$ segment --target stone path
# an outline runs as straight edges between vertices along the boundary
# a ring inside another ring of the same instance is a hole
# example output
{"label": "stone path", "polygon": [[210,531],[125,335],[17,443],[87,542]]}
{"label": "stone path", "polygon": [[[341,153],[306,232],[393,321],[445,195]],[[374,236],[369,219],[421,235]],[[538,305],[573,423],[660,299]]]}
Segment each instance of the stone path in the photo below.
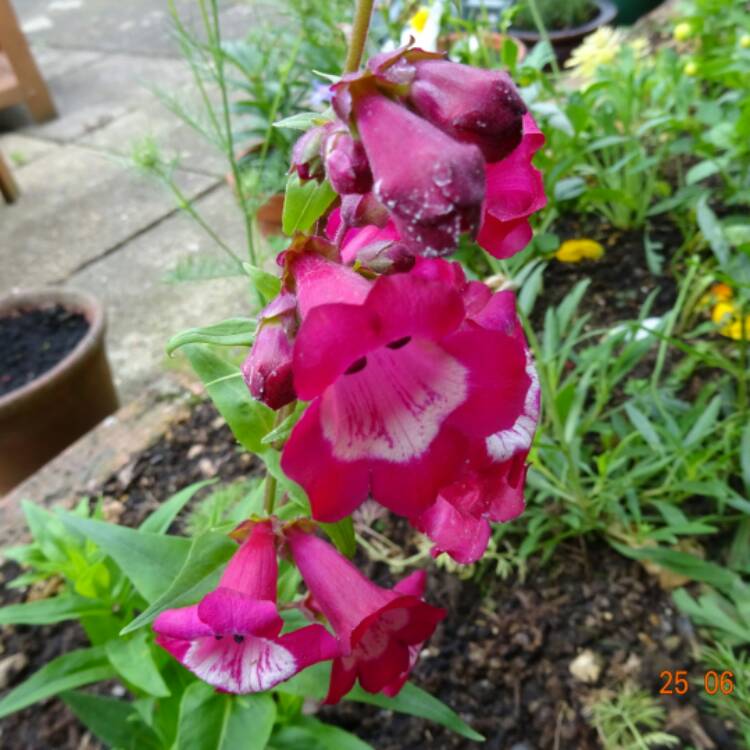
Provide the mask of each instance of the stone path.
{"label": "stone path", "polygon": [[[171,334],[184,328],[248,313],[246,285],[238,278],[188,284],[166,284],[163,276],[182,258],[201,251],[221,255],[211,240],[186,216],[177,210],[173,197],[161,185],[135,171],[129,158],[133,145],[147,136],[155,138],[166,155],[180,156],[177,180],[183,192],[240,255],[243,250],[242,220],[223,178],[226,168],[220,155],[158,101],[151,87],[191,97],[190,74],[173,38],[166,0],[15,0],[14,4],[57,105],[59,118],[41,125],[33,124],[22,107],[0,111],[0,148],[13,169],[23,195],[12,207],[0,202],[0,295],[14,288],[59,284],[92,292],[106,303],[109,316],[108,347],[122,401],[128,401],[165,369],[164,344]],[[221,0],[224,27],[228,36],[241,36],[260,11],[257,3]],[[198,13],[196,0],[175,0],[183,18],[189,22]]]}

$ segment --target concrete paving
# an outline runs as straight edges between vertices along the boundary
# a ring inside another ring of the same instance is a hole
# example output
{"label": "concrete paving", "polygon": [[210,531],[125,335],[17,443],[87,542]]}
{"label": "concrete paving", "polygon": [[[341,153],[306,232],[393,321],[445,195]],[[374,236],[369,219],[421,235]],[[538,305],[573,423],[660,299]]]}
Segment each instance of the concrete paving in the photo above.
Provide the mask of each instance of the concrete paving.
{"label": "concrete paving", "polygon": [[[207,254],[220,258],[222,253],[202,229],[177,209],[173,196],[161,185],[134,170],[130,157],[134,144],[147,137],[156,141],[164,158],[175,162],[175,179],[186,196],[239,255],[244,249],[243,222],[223,177],[227,169],[219,153],[160,103],[152,92],[156,88],[172,93],[189,102],[194,96],[188,66],[181,60],[164,0],[17,0],[14,5],[59,110],[59,118],[44,124],[33,124],[23,107],[0,110],[0,149],[13,169],[23,195],[12,207],[0,202],[0,295],[14,288],[57,284],[91,291],[106,303],[109,317],[108,347],[122,401],[129,401],[165,370],[164,344],[170,335],[184,328],[248,313],[250,306],[246,283],[240,278],[177,285],[164,281],[165,273],[186,257]],[[266,8],[251,0],[221,0],[222,12],[228,36],[240,36]],[[196,0],[176,0],[176,5],[186,23],[196,19]]]}

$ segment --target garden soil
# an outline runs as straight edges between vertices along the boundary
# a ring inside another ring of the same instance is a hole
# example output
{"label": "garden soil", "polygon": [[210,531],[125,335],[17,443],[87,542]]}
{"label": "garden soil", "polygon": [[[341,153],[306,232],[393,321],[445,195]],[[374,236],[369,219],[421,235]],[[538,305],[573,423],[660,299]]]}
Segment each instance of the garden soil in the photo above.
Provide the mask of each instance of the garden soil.
{"label": "garden soil", "polygon": [[[682,698],[662,696],[668,719],[667,730],[680,738],[680,747],[729,750],[739,748],[725,726],[708,712],[700,693],[703,673],[694,656],[697,637],[688,620],[677,612],[668,593],[636,563],[623,558],[603,543],[587,547],[562,547],[545,567],[533,567],[522,580],[515,574],[503,580],[490,573],[481,581],[464,581],[431,562],[428,601],[446,608],[448,615],[426,647],[414,673],[414,682],[446,702],[487,738],[484,750],[584,750],[602,747],[587,718],[588,705],[631,682],[657,695],[663,670],[687,670],[695,688]],[[191,415],[101,486],[107,515],[133,526],[175,491],[199,479],[216,476],[225,481],[246,477],[255,470],[252,458],[239,450],[227,427],[209,404],[199,403]],[[480,747],[428,722],[363,705],[345,702],[321,710],[321,718],[350,730],[379,750],[406,750]],[[100,747],[59,700],[51,700],[40,706],[31,707],[0,722],[0,747],[4,750],[92,750]],[[0,630],[0,663],[18,653],[24,656],[0,673],[2,694],[60,653],[85,644],[85,637],[77,623],[43,627],[5,627]],[[415,550],[416,539],[406,523],[386,520],[383,531],[402,544],[407,554]],[[586,683],[571,674],[571,663],[584,651],[596,666]],[[394,581],[383,563],[367,563],[369,574],[385,585]],[[3,587],[2,604],[20,601],[30,593]],[[20,572],[13,563],[5,563],[0,572],[6,583]],[[118,695],[119,686],[111,683],[102,689]]]}
{"label": "garden soil", "polygon": [[58,305],[50,308],[24,310],[14,314],[0,316],[0,396],[22,387],[51,369],[73,350],[87,332],[89,324],[84,316]]}

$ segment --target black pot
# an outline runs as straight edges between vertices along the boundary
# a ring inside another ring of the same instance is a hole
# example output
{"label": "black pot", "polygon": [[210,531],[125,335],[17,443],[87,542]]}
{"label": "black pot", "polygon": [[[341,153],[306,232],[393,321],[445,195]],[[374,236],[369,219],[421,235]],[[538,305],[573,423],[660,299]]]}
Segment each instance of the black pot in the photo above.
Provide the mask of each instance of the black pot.
{"label": "black pot", "polygon": [[[574,28],[547,32],[558,62],[562,64],[567,60],[573,50],[578,47],[585,37],[599,28],[612,23],[617,15],[619,9],[609,0],[594,0],[600,11],[590,22]],[[537,30],[519,30],[511,27],[509,34],[525,43],[528,47],[532,47],[543,39]]]}

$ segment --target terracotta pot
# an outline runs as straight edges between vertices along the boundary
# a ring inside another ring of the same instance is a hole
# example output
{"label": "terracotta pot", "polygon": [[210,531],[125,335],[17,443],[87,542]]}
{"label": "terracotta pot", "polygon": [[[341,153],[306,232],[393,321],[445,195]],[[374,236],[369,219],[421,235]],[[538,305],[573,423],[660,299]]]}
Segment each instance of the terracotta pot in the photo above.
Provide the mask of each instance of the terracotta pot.
{"label": "terracotta pot", "polygon": [[[561,64],[567,60],[573,50],[578,47],[586,36],[601,27],[612,23],[617,15],[617,7],[609,0],[595,0],[600,12],[592,20],[585,24],[574,28],[548,32],[557,60]],[[541,41],[541,35],[535,30],[522,30],[511,28],[510,34],[531,47]]]}
{"label": "terracotta pot", "polygon": [[282,219],[284,199],[284,194],[274,194],[258,209],[256,216],[260,233],[265,237],[283,234],[282,227]]}
{"label": "terracotta pot", "polygon": [[[438,38],[437,49],[441,52],[449,52],[453,45],[462,40],[468,36],[467,32],[454,32],[442,35]],[[487,46],[497,52],[501,51],[505,40],[510,36],[497,32],[491,32],[482,35],[483,39]],[[516,44],[518,52],[517,62],[523,61],[526,56],[528,51],[527,47],[521,39],[516,37],[511,37]]]}
{"label": "terracotta pot", "polygon": [[75,348],[51,369],[25,385],[0,397],[0,494],[5,493],[117,409],[118,401],[105,351],[105,312],[100,303],[89,295],[64,289],[48,289],[8,295],[0,298],[0,318],[12,311],[48,307],[60,304],[68,310],[83,313],[90,326]]}

